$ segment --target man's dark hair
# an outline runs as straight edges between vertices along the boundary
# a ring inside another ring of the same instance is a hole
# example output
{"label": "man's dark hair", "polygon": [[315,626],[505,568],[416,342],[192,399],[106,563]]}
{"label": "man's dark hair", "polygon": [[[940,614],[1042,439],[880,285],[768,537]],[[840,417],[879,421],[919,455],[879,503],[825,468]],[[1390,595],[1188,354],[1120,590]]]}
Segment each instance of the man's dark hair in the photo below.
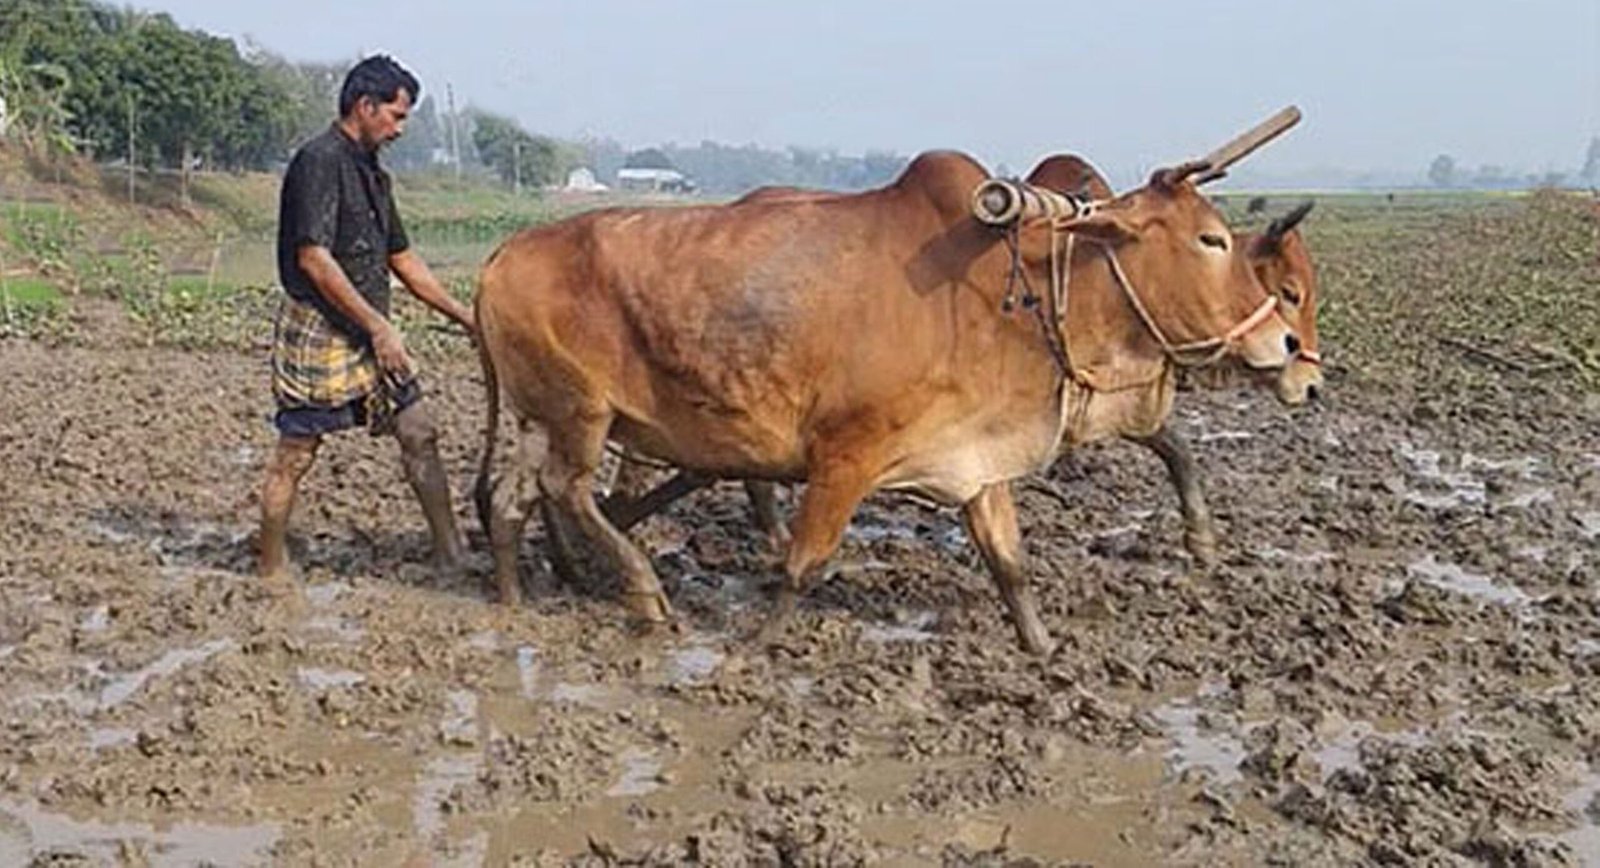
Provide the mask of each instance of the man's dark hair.
{"label": "man's dark hair", "polygon": [[362,97],[370,97],[380,104],[392,102],[397,99],[399,90],[403,88],[407,91],[414,106],[420,99],[420,84],[414,75],[388,55],[375,55],[363,59],[350,70],[344,80],[339,97],[339,112],[341,117],[347,116]]}

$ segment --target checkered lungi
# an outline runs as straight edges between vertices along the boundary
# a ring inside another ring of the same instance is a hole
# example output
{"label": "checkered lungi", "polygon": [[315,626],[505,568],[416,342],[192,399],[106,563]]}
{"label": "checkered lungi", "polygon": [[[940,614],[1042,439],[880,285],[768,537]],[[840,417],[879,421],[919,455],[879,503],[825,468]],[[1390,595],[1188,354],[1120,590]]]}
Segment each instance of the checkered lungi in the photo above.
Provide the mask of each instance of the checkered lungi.
{"label": "checkered lungi", "polygon": [[272,389],[277,408],[275,422],[282,433],[293,436],[316,436],[365,424],[374,435],[392,432],[394,415],[422,397],[415,375],[399,378],[381,371],[371,344],[356,341],[334,326],[315,306],[285,297],[275,322],[272,356]]}

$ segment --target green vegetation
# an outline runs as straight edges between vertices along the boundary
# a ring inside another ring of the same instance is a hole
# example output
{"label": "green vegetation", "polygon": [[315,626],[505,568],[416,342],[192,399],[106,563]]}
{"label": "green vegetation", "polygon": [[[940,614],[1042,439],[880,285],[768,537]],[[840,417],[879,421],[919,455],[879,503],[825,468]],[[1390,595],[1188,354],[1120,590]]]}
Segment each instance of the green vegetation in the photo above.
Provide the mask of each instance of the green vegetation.
{"label": "green vegetation", "polygon": [[1524,384],[1577,385],[1600,391],[1600,296],[1592,290],[1600,281],[1596,209],[1590,197],[1548,190],[1525,196],[1470,196],[1424,206],[1389,210],[1381,200],[1322,206],[1306,224],[1307,238],[1319,267],[1323,292],[1318,318],[1326,341],[1338,349],[1329,363],[1405,392],[1425,386],[1412,381],[1417,372],[1439,368],[1426,362],[1440,354],[1460,357],[1469,364],[1448,367],[1450,381],[1425,384],[1428,389],[1483,387],[1511,378]]}
{"label": "green vegetation", "polygon": [[0,337],[9,337],[47,334],[59,325],[66,307],[65,301],[59,289],[48,282],[37,278],[0,278]]}

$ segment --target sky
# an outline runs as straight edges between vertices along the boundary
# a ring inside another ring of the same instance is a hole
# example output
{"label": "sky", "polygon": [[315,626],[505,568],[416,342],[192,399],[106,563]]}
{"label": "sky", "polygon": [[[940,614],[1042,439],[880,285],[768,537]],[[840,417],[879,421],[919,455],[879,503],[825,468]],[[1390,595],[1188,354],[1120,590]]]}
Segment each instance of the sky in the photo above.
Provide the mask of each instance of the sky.
{"label": "sky", "polygon": [[1247,161],[1256,175],[1326,169],[1415,172],[1420,177],[1435,156],[1446,152],[1461,166],[1498,165],[1522,171],[1573,170],[1600,129],[1600,3],[1595,0],[1319,0],[1136,0],[975,2],[946,0],[581,0],[427,0],[277,0],[242,4],[212,0],[151,0],[134,4],[170,13],[181,25],[254,41],[291,59],[333,61],[384,50],[418,74],[425,96],[453,86],[457,100],[513,116],[531,131],[559,137],[611,137],[630,147],[701,142],[830,148],[846,154],[955,148],[1020,173],[1049,152],[1086,154],[1117,182],[1209,150],[1285,105],[1299,105],[1305,118],[1295,130]]}

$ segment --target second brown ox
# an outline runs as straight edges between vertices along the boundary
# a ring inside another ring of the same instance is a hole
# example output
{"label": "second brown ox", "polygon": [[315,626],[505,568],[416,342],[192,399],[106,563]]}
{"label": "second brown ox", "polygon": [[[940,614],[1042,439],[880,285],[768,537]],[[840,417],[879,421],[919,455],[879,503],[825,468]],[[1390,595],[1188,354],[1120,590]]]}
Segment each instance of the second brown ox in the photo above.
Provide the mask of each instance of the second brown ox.
{"label": "second brown ox", "polygon": [[[1207,343],[1235,352],[1253,367],[1282,367],[1299,347],[1217,214],[1187,179],[1204,165],[1159,171],[1149,183],[1080,218],[1020,230],[1017,266],[1000,235],[971,217],[971,193],[988,175],[965,155],[943,152],[920,155],[893,185],[849,197],[662,210],[607,210],[524,231],[507,242],[485,266],[476,303],[490,407],[480,495],[494,549],[496,579],[502,600],[520,598],[516,559],[521,528],[541,497],[550,541],[561,554],[583,541],[619,567],[630,612],[647,621],[666,620],[671,610],[648,559],[606,519],[593,498],[593,480],[609,437],[632,450],[710,476],[808,482],[796,516],[773,621],[781,624],[808,580],[833,551],[858,502],[878,488],[908,489],[961,508],[970,536],[983,554],[1025,649],[1043,653],[1050,645],[1023,574],[1019,534],[1009,481],[1047,464],[1062,447],[1110,436],[1143,436],[1158,430],[1171,408],[1177,345]],[[1050,286],[1052,251],[1071,235],[1069,315],[1005,305],[1014,266],[1036,286]],[[517,423],[517,454],[497,480],[489,480],[501,393]],[[1058,352],[1063,343],[1072,350],[1068,367]]]}

